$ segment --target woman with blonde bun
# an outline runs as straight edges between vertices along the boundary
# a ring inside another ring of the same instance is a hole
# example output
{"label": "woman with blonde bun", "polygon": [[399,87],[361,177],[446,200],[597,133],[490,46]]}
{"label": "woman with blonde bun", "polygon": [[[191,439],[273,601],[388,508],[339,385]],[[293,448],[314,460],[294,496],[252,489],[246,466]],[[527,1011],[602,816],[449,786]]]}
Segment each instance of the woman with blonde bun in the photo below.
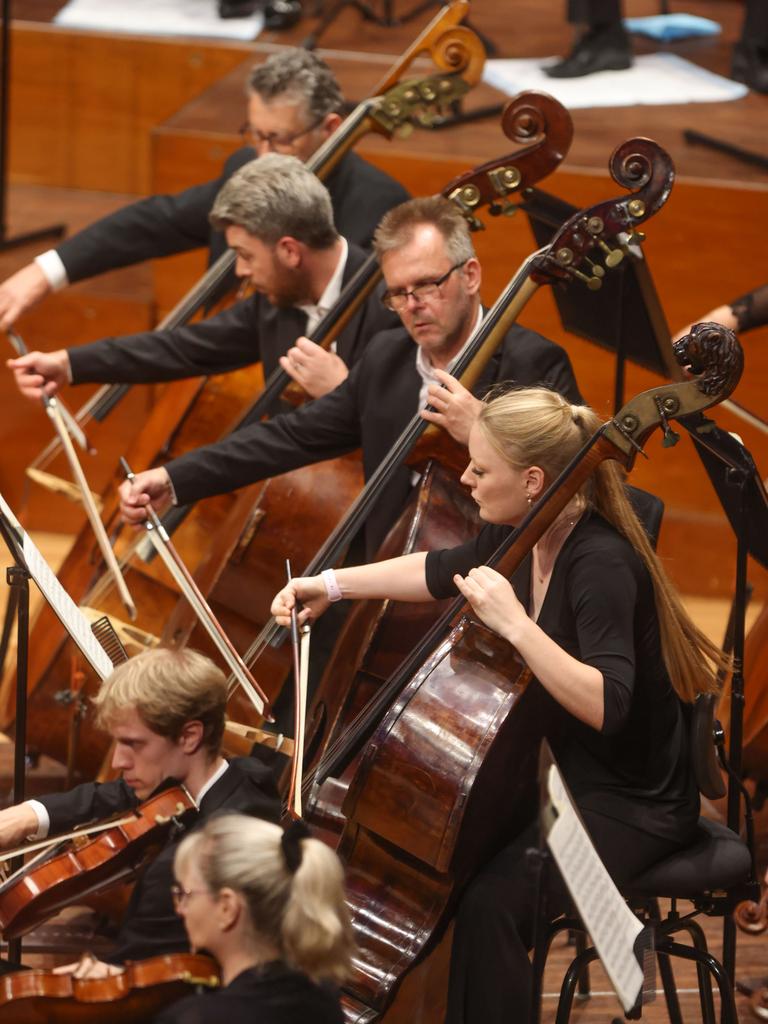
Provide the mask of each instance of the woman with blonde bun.
{"label": "woman with blonde bun", "polygon": [[[343,597],[423,601],[462,593],[482,622],[513,644],[531,670],[548,714],[550,745],[609,873],[620,885],[691,840],[699,815],[698,792],[690,770],[682,704],[715,687],[715,669],[724,658],[687,617],[629,503],[618,464],[605,461],[547,530],[510,581],[485,564],[512,527],[516,527],[601,424],[588,407],[572,405],[555,392],[537,388],[511,391],[484,404],[469,436],[470,463],[461,479],[471,490],[485,524],[476,540],[451,550],[424,552],[293,581],[274,598],[272,611],[285,624],[297,600],[302,601],[301,621],[320,615],[331,601]],[[456,916],[448,996],[447,1024],[505,1024],[528,1020],[531,982],[530,961],[536,889],[526,870],[525,850],[538,842],[538,823],[534,820],[479,873],[463,893]],[[555,879],[549,905],[555,917],[564,909],[563,885]]]}
{"label": "woman with blonde bun", "polygon": [[344,899],[342,866],[334,851],[310,836],[303,823],[295,823],[284,831],[278,825],[236,814],[221,814],[183,840],[175,855],[173,897],[193,950],[209,952],[221,966],[221,987],[208,994],[189,996],[171,1006],[156,1018],[156,1024],[324,1024],[342,1024],[343,1019],[337,987],[348,974],[354,945]]}

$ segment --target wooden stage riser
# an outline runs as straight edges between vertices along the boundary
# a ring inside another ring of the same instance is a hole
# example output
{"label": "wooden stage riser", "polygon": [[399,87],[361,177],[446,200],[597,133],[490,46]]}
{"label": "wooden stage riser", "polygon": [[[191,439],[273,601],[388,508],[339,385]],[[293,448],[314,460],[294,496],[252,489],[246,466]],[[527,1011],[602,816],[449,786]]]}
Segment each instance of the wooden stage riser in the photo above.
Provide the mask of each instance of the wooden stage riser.
{"label": "wooden stage riser", "polygon": [[10,171],[14,180],[38,184],[139,193],[148,191],[151,186],[149,135],[150,129],[177,110],[182,104],[244,60],[250,49],[245,45],[225,42],[141,38],[103,33],[66,31],[50,25],[14,22],[12,33],[12,62],[10,127],[11,149]]}

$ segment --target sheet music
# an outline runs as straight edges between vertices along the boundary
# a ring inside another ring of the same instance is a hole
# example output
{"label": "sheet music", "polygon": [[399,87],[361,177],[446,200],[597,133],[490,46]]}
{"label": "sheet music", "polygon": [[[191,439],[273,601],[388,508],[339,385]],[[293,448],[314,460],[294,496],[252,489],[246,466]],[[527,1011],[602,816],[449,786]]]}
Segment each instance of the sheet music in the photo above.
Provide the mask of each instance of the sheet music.
{"label": "sheet music", "polygon": [[580,915],[593,940],[610,980],[626,1012],[635,1005],[643,984],[644,974],[634,951],[635,940],[644,927],[627,905],[604,866],[572,804],[556,765],[551,764],[548,774],[548,792],[558,816],[547,837],[547,842]]}
{"label": "sheet music", "polygon": [[103,681],[113,670],[112,662],[94,636],[87,621],[68,594],[61,585],[38,548],[21,526],[2,495],[0,493],[0,510],[17,534],[27,569],[46,600],[92,667]]}

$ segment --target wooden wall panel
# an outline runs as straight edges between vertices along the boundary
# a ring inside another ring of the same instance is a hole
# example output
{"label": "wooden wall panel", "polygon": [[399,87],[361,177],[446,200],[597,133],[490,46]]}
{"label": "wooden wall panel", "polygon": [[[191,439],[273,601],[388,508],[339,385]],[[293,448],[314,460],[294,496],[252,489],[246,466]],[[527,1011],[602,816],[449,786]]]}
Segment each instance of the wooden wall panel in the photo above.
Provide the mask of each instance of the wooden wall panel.
{"label": "wooden wall panel", "polygon": [[190,98],[242,62],[249,49],[241,44],[124,36],[71,31],[44,24],[15,22],[12,28],[10,162],[11,175],[15,181],[135,193],[147,192],[150,186],[149,131],[170,115]]}

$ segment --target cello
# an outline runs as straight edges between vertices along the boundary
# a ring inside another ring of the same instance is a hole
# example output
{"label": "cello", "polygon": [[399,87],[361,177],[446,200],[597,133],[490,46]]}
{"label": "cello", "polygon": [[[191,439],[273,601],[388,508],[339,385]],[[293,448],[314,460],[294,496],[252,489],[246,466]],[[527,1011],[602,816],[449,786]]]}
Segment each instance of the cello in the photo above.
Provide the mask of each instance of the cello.
{"label": "cello", "polygon": [[[514,648],[491,630],[473,620],[461,597],[323,758],[306,783],[315,790],[315,803],[336,802],[344,824],[338,850],[347,867],[348,897],[360,951],[352,981],[345,990],[346,1020],[360,1022],[430,1019],[440,1009],[433,986],[427,1005],[424,985],[443,986],[447,930],[460,889],[489,857],[528,821],[536,800],[536,770],[539,742],[549,729],[543,692]],[[693,380],[657,387],[634,398],[588,441],[489,562],[508,578],[600,462],[611,458],[629,470],[650,433],[659,425],[670,440],[669,420],[705,409],[726,397],[739,381],[742,353],[732,333],[718,325],[702,324],[674,346],[678,360],[692,369]],[[340,778],[357,758],[346,794]]]}

